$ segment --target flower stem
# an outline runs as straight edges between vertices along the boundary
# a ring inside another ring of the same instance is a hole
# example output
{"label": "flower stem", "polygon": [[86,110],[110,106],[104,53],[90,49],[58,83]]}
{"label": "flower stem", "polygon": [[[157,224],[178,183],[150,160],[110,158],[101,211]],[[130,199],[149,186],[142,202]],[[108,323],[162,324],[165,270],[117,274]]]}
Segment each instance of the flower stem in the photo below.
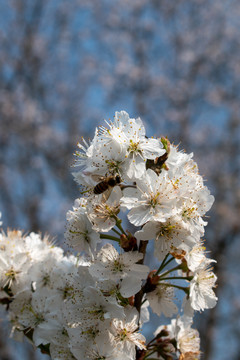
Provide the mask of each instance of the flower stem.
{"label": "flower stem", "polygon": [[190,281],[193,279],[193,276],[185,277],[178,276],[174,277],[171,277],[161,278],[160,281],[165,280],[178,279]]}
{"label": "flower stem", "polygon": [[104,234],[100,234],[100,238],[103,239],[107,239],[119,242],[119,238],[116,237],[111,235]]}
{"label": "flower stem", "polygon": [[168,253],[163,260],[159,268],[155,274],[156,275],[158,275],[162,269],[166,267],[171,261],[175,259],[174,257],[171,258],[167,261],[169,254],[170,253]]}
{"label": "flower stem", "polygon": [[116,225],[121,232],[123,234],[127,236],[127,235],[121,225],[122,221],[123,220],[119,219],[116,215],[115,219],[116,221]]}
{"label": "flower stem", "polygon": [[171,283],[165,285],[171,287],[172,287],[182,290],[187,294],[189,293],[189,288],[188,287],[184,287],[173,284],[169,284]]}
{"label": "flower stem", "polygon": [[[135,295],[134,306],[138,311],[140,315],[142,300],[144,294],[143,289],[144,288],[141,288],[141,290]],[[138,251],[143,254],[143,258],[136,263],[138,264],[143,264],[146,252],[147,244],[148,246],[148,241],[143,241],[141,240],[139,245],[139,249]]]}
{"label": "flower stem", "polygon": [[170,258],[164,265],[165,268],[169,263],[175,259],[174,257]]}
{"label": "flower stem", "polygon": [[166,275],[173,271],[180,269],[181,269],[182,266],[181,265],[177,265],[177,266],[167,271],[160,275],[160,279],[161,278]]}
{"label": "flower stem", "polygon": [[169,253],[168,253],[163,260],[160,265],[156,273],[154,274],[157,275],[158,275],[161,270],[165,267],[165,262],[166,262],[169,255]]}
{"label": "flower stem", "polygon": [[121,233],[116,230],[117,229],[112,228],[111,230],[115,232],[118,236],[121,236]]}

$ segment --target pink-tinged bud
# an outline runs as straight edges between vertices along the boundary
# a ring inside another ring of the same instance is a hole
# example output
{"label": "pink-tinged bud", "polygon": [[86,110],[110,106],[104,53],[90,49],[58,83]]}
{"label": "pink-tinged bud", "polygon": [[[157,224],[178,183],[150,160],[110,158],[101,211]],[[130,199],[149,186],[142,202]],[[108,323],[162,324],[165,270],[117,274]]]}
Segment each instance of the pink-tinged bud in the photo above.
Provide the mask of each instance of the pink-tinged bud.
{"label": "pink-tinged bud", "polygon": [[158,284],[160,277],[161,276],[156,275],[156,271],[158,270],[153,270],[149,273],[148,277],[151,281],[151,284],[155,285],[159,285]]}
{"label": "pink-tinged bud", "polygon": [[127,252],[132,251],[136,251],[137,249],[137,239],[129,232],[128,231],[128,235],[122,234],[120,237],[120,246]]}
{"label": "pink-tinged bud", "polygon": [[186,259],[184,259],[186,258],[182,259],[181,268],[182,272],[187,273],[190,271],[188,267]]}
{"label": "pink-tinged bud", "polygon": [[157,270],[152,270],[149,274],[145,285],[144,288],[144,292],[147,293],[155,290],[160,278],[158,275],[155,275]]}
{"label": "pink-tinged bud", "polygon": [[132,296],[128,298],[128,301],[130,306],[134,306],[134,301],[135,297],[133,296]]}

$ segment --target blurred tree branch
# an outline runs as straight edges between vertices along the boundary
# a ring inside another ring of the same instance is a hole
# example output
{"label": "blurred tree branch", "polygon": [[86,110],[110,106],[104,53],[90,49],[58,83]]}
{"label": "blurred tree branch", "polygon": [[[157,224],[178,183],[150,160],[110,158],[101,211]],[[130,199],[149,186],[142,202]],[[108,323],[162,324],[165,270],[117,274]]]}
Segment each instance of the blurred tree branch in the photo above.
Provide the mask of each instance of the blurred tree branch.
{"label": "blurred tree branch", "polygon": [[[76,195],[68,169],[73,148],[79,134],[86,135],[95,122],[115,110],[127,109],[134,116],[140,116],[156,135],[168,135],[170,141],[181,142],[188,152],[194,150],[201,173],[205,173],[208,183],[215,193],[216,202],[208,220],[207,247],[217,261],[219,304],[214,310],[206,311],[199,325],[202,330],[202,348],[205,360],[216,359],[225,360],[218,338],[222,336],[233,343],[229,357],[239,359],[238,339],[239,331],[239,292],[229,274],[237,276],[239,269],[238,256],[240,193],[239,189],[240,151],[240,50],[239,23],[240,5],[238,1],[218,2],[211,0],[178,1],[160,0],[89,1],[79,0],[54,2],[40,1],[12,0],[1,5],[0,51],[0,117],[1,121],[0,144],[0,164],[1,208],[5,225],[33,230],[49,231],[53,234],[62,233],[64,213]],[[234,304],[229,294],[233,294],[237,300]]]}

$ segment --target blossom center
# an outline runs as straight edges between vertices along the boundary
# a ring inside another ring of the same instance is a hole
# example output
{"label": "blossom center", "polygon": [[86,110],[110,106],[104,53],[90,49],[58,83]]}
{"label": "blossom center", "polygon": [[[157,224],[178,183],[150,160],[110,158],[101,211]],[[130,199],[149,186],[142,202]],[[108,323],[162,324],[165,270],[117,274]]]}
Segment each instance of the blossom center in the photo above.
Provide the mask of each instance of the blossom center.
{"label": "blossom center", "polygon": [[119,333],[119,337],[120,341],[124,341],[128,336],[128,332],[126,328],[125,328]]}
{"label": "blossom center", "polygon": [[101,204],[97,204],[94,209],[95,214],[100,218],[103,219],[111,217],[115,217],[119,212],[120,205],[112,206],[107,205],[109,204],[103,203]]}
{"label": "blossom center", "polygon": [[88,335],[92,338],[94,339],[98,334],[99,332],[99,330],[94,329],[96,328],[91,327],[86,330],[81,332],[82,335]]}
{"label": "blossom center", "polygon": [[193,208],[188,208],[183,210],[182,213],[182,217],[187,219],[188,220],[189,220],[194,217],[195,217],[195,213],[196,209],[195,207],[191,207]]}
{"label": "blossom center", "polygon": [[70,286],[66,286],[63,290],[63,298],[66,299],[70,297],[74,297],[74,288]]}
{"label": "blossom center", "polygon": [[105,160],[105,162],[107,165],[110,173],[113,174],[117,174],[119,173],[119,169],[120,165],[122,162],[123,161],[109,160]]}
{"label": "blossom center", "polygon": [[88,313],[92,315],[100,320],[104,321],[102,320],[104,320],[104,315],[105,313],[102,307],[101,306],[97,309],[96,309],[88,311]]}
{"label": "blossom center", "polygon": [[168,224],[166,225],[161,225],[161,226],[157,235],[158,238],[162,236],[166,236],[167,237],[172,233],[175,228],[175,225]]}
{"label": "blossom center", "polygon": [[77,234],[81,235],[83,236],[85,241],[88,243],[90,243],[91,240],[90,239],[88,234],[88,230],[85,230],[85,232],[77,231],[76,231],[69,229],[69,232],[76,235]]}
{"label": "blossom center", "polygon": [[12,267],[10,270],[9,268],[9,270],[5,272],[5,276],[7,277],[9,282],[12,283],[12,281],[14,281],[16,277],[17,273]]}
{"label": "blossom center", "polygon": [[205,270],[204,272],[204,270],[199,273],[198,280],[198,284],[204,281],[208,282],[212,280],[213,278],[214,280],[214,276],[210,268],[209,270]]}
{"label": "blossom center", "polygon": [[117,273],[119,272],[123,272],[124,267],[122,263],[119,262],[119,260],[114,260],[113,265],[113,272]]}
{"label": "blossom center", "polygon": [[151,207],[155,208],[158,204],[159,206],[159,197],[160,193],[158,192],[155,194],[153,194],[151,195],[149,203]]}
{"label": "blossom center", "polygon": [[35,327],[44,322],[45,320],[43,314],[34,312],[34,310],[32,309],[29,310],[34,314],[35,317],[34,321],[34,325]]}
{"label": "blossom center", "polygon": [[43,276],[42,280],[43,286],[46,286],[50,284],[50,275],[49,274],[45,274],[47,275]]}
{"label": "blossom center", "polygon": [[130,144],[128,148],[128,151],[131,152],[137,153],[141,152],[141,149],[139,147],[139,142],[134,142],[131,138],[130,140]]}

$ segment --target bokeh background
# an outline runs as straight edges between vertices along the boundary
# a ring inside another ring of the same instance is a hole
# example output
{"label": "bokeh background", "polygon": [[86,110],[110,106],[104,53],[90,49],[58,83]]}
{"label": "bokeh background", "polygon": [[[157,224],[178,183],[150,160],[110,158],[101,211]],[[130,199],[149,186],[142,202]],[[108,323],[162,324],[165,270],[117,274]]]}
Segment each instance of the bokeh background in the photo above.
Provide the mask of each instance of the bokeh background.
{"label": "bokeh background", "polygon": [[[95,126],[102,125],[104,119],[113,118],[115,110],[125,110],[133,117],[141,117],[146,126],[148,135],[167,135],[170,140],[188,152],[193,151],[200,170],[216,199],[214,206],[209,214],[206,241],[210,256],[218,261],[215,270],[218,276],[218,286],[216,290],[219,300],[217,307],[196,317],[195,324],[201,332],[203,360],[240,360],[240,354],[240,198],[240,27],[240,0],[39,0],[0,0],[0,209],[3,214],[4,229],[8,227],[35,231],[48,232],[62,243],[65,223],[65,214],[79,193],[71,175],[72,154],[80,137],[92,137]],[[3,318],[0,324],[0,360],[23,360],[47,359],[26,343],[20,345],[8,339],[9,331]]]}

